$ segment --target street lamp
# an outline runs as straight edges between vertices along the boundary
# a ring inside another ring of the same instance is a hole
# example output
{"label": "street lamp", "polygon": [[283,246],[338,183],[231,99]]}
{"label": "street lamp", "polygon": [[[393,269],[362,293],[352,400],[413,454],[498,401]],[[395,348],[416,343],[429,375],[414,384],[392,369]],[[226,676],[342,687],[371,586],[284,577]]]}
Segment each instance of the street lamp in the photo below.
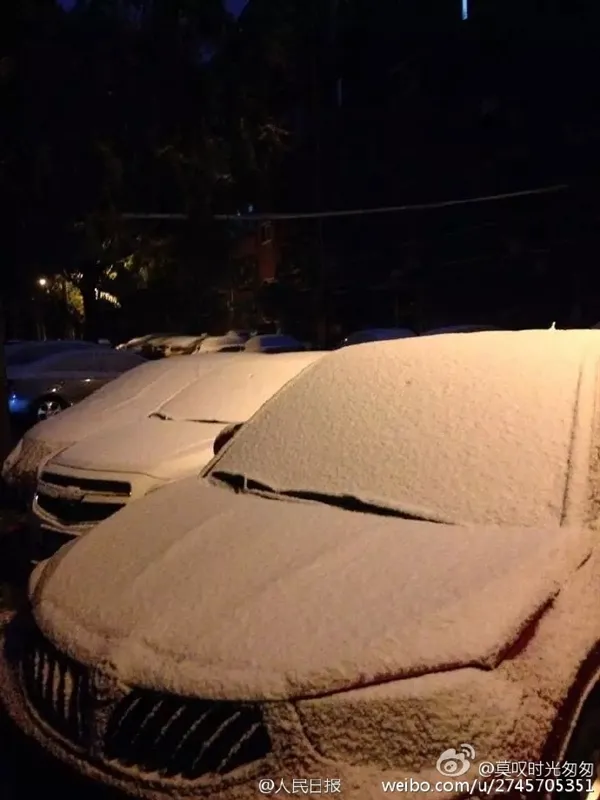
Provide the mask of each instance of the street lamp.
{"label": "street lamp", "polygon": [[42,288],[46,287],[48,283],[48,282],[47,278],[43,277],[40,277],[37,281],[38,285]]}

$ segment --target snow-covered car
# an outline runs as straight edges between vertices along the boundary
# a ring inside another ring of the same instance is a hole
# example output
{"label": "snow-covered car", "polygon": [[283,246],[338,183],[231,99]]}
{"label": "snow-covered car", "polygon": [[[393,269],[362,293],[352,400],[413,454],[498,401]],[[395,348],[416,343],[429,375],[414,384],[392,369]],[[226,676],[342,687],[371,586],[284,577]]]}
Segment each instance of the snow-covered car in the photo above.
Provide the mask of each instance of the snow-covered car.
{"label": "snow-covered car", "polygon": [[301,352],[307,349],[305,345],[294,337],[283,334],[261,334],[250,337],[244,346],[244,352],[259,352],[272,354],[290,352]]}
{"label": "snow-covered car", "polygon": [[282,354],[272,357],[262,354],[192,356],[197,369],[189,373],[191,380],[181,388],[172,386],[171,395],[146,415],[94,433],[93,421],[89,420],[89,434],[48,461],[40,472],[32,506],[30,533],[30,554],[33,561],[48,557],[67,541],[86,532],[127,504],[168,483],[200,472],[213,457],[215,440],[247,420],[286,383],[325,354],[316,352]]}
{"label": "snow-covered car", "polygon": [[153,351],[152,355],[154,358],[171,357],[179,355],[187,355],[195,353],[202,341],[207,337],[206,333],[201,335],[187,336],[180,335],[167,338],[163,341],[153,347]]}
{"label": "snow-covered car", "polygon": [[198,345],[195,352],[200,353],[226,353],[241,352],[244,348],[247,338],[237,332],[232,331],[222,336],[206,336]]}
{"label": "snow-covered car", "polygon": [[416,336],[415,332],[407,328],[375,328],[373,329],[366,329],[354,332],[345,338],[339,346],[344,347],[370,342],[407,338]]}
{"label": "snow-covered car", "polygon": [[159,344],[163,341],[175,335],[176,334],[158,333],[154,333],[134,338],[117,346],[116,350],[130,350],[141,354],[144,348],[153,346],[155,344]]}
{"label": "snow-covered car", "polygon": [[550,330],[422,337],[344,348],[327,355],[274,396],[218,453],[201,476],[176,482],[132,504],[37,568],[30,579],[30,608],[12,622],[0,668],[0,695],[17,725],[63,761],[95,779],[141,797],[245,800],[314,783],[347,800],[375,800],[387,792],[444,797],[488,796],[490,773],[507,788],[506,763],[525,771],[509,773],[518,795],[593,796],[600,729],[600,554],[599,387],[600,332]]}
{"label": "snow-covered car", "polygon": [[44,421],[86,398],[101,387],[130,370],[143,364],[144,360],[133,352],[115,350],[101,345],[72,348],[54,353],[30,362],[7,366],[8,404],[11,416],[27,423]]}

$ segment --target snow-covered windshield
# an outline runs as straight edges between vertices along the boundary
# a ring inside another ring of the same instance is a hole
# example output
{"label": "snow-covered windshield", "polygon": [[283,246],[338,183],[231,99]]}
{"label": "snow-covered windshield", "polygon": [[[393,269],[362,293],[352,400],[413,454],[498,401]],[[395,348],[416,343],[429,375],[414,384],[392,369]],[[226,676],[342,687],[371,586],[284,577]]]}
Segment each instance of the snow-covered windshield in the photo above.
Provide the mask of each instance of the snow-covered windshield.
{"label": "snow-covered windshield", "polygon": [[[212,478],[252,491],[252,482],[269,494],[312,495],[314,499],[349,497],[385,509],[451,522],[532,525],[561,523],[569,470],[577,456],[571,449],[580,373],[591,333],[584,331],[530,331],[522,332],[491,332],[416,338],[344,348],[328,355],[259,411],[252,421],[241,429],[210,468]],[[596,352],[600,351],[600,336],[595,337]]]}

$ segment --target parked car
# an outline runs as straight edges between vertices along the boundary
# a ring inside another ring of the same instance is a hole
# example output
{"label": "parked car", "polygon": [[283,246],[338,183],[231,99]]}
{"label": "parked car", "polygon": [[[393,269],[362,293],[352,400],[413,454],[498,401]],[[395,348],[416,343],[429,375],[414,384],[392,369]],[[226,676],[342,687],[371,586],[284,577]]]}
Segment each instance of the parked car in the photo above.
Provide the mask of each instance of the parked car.
{"label": "parked car", "polygon": [[247,338],[235,332],[232,331],[222,336],[208,336],[202,340],[196,349],[196,353],[226,353],[241,352],[244,348]]}
{"label": "parked car", "polygon": [[124,374],[97,391],[77,405],[67,409],[61,414],[31,428],[23,437],[5,461],[2,468],[2,478],[15,492],[31,500],[33,489],[37,480],[37,474],[43,463],[59,452],[93,434],[100,434],[146,417],[155,412],[174,395],[182,391],[197,379],[202,365],[196,360],[183,358],[151,362],[143,361],[141,366]]}
{"label": "parked car", "polygon": [[169,338],[155,348],[160,357],[170,357],[180,355],[189,355],[195,353],[203,340],[207,338],[207,334],[203,334],[192,336],[175,336]]}
{"label": "parked car", "polygon": [[215,439],[226,429],[246,421],[258,408],[287,382],[324,354],[312,352],[283,354],[270,358],[263,354],[224,355],[214,354],[193,357],[196,364],[195,373],[186,372],[192,379],[153,408],[152,412],[106,430],[99,426],[97,433],[91,408],[88,421],[88,435],[49,460],[41,471],[33,502],[30,547],[32,560],[47,557],[67,541],[84,533],[125,505],[168,483],[189,475],[196,475],[212,458]]}
{"label": "parked car", "polygon": [[7,368],[9,411],[12,416],[27,422],[39,422],[49,418],[80,401],[105,384],[127,371],[143,363],[142,359],[133,353],[121,352],[99,346],[92,348],[82,347],[61,352],[24,363],[10,364]]}
{"label": "parked car", "polygon": [[386,782],[428,781],[411,795],[467,796],[474,781],[508,763],[574,764],[577,780],[522,784],[525,796],[556,794],[550,786],[574,787],[570,794],[591,796],[598,764],[600,644],[600,489],[598,472],[600,331],[525,331],[422,337],[344,348],[327,355],[276,394],[227,442],[201,476],[173,483],[130,505],[35,570],[30,582],[30,609],[12,623],[0,667],[0,694],[15,723],[55,756],[97,780],[144,798],[192,797],[255,800],[258,785],[268,792],[313,776],[341,785],[343,800],[373,800]]}
{"label": "parked car", "polygon": [[344,347],[363,343],[386,340],[407,338],[416,336],[415,332],[406,328],[378,328],[374,329],[367,329],[358,331],[346,337],[339,346]]}
{"label": "parked car", "polygon": [[176,334],[160,333],[152,333],[144,336],[135,338],[128,341],[117,346],[116,350],[130,350],[142,355],[144,350],[148,351],[155,345],[159,344],[168,338]]}
{"label": "parked car", "polygon": [[7,367],[31,365],[50,356],[70,352],[84,352],[90,348],[95,349],[105,346],[98,343],[80,340],[45,340],[37,341],[8,342],[5,346],[5,362]]}
{"label": "parked car", "polygon": [[304,352],[307,348],[303,343],[291,336],[282,334],[263,334],[254,336],[248,339],[244,346],[245,352],[258,352],[274,354],[276,353],[297,352]]}

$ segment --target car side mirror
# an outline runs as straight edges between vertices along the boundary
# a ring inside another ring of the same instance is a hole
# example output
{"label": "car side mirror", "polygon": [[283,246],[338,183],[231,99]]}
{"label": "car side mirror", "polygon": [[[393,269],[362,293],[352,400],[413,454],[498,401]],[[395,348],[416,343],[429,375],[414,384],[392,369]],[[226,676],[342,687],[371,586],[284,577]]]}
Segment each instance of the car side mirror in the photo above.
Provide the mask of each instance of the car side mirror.
{"label": "car side mirror", "polygon": [[244,423],[237,423],[229,425],[220,432],[215,439],[213,446],[213,452],[215,456],[218,454],[233,437],[242,426]]}

